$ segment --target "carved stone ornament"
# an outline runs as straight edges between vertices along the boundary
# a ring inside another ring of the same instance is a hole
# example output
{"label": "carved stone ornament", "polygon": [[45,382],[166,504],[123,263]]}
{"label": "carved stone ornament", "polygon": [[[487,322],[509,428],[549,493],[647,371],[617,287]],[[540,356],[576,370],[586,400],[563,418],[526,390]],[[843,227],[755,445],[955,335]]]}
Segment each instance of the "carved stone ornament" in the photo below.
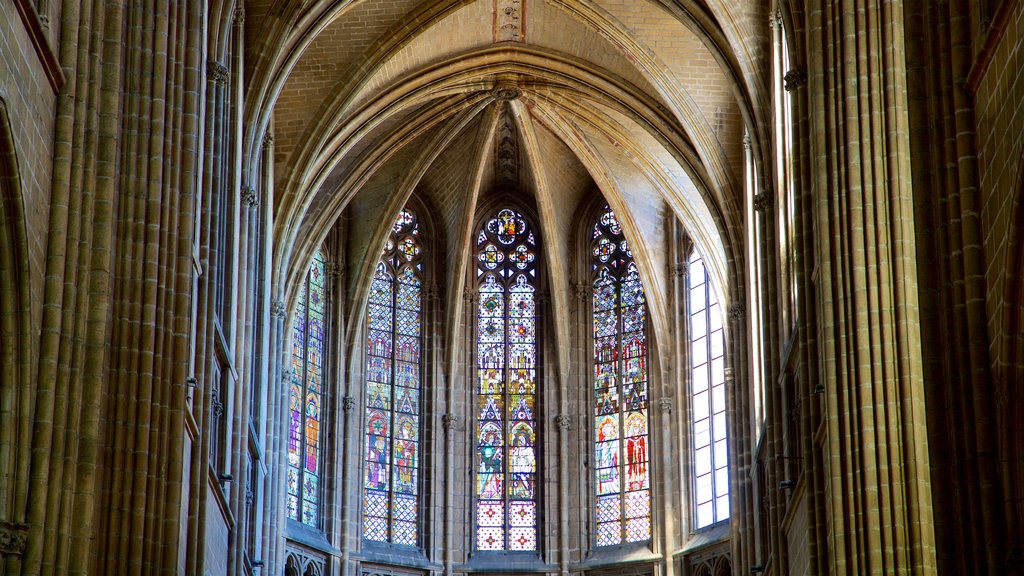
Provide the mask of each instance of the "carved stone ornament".
{"label": "carved stone ornament", "polygon": [[587,300],[590,295],[591,289],[590,285],[584,282],[578,282],[573,285],[574,295],[577,300],[582,301]]}
{"label": "carved stone ornament", "polygon": [[681,261],[675,263],[674,268],[674,273],[677,278],[682,278],[688,275],[689,269],[689,261]]}
{"label": "carved stone ornament", "polygon": [[470,287],[466,287],[463,291],[463,299],[467,304],[471,304],[476,302],[478,297],[476,290]]}
{"label": "carved stone ornament", "polygon": [[271,310],[271,316],[274,317],[283,318],[285,315],[285,308],[283,300],[276,300],[272,303]]}
{"label": "carved stone ornament", "polygon": [[286,382],[285,383],[289,382],[291,377],[292,373],[290,369],[283,369],[281,374],[282,380],[282,382]]}
{"label": "carved stone ornament", "polygon": [[254,207],[258,206],[258,197],[255,189],[250,186],[246,185],[241,187],[241,199],[243,204],[250,207]]}
{"label": "carved stone ornament", "polygon": [[7,522],[0,522],[0,555],[21,555],[25,552],[27,541],[28,526],[26,525]]}
{"label": "carved stone ornament", "polygon": [[214,83],[219,85],[223,85],[227,83],[229,76],[229,69],[225,65],[213,60],[209,60],[207,63],[207,75],[209,80]]}
{"label": "carved stone ornament", "polygon": [[784,85],[787,92],[795,90],[795,89],[806,85],[808,81],[807,73],[805,69],[801,67],[797,67],[787,72],[784,77]]}
{"label": "carved stone ornament", "polygon": [[769,210],[773,205],[773,196],[767,192],[761,192],[754,195],[753,204],[755,211],[762,212]]}
{"label": "carved stone ornament", "polygon": [[743,318],[745,311],[745,306],[741,303],[736,303],[731,305],[729,309],[728,316],[731,320],[739,320]]}
{"label": "carved stone ornament", "polygon": [[238,2],[236,6],[234,11],[233,18],[234,24],[239,25],[243,25],[245,20],[245,10],[243,2]]}
{"label": "carved stone ornament", "polygon": [[262,142],[262,147],[265,148],[273,144],[274,142],[274,137],[273,133],[268,131],[264,135]]}
{"label": "carved stone ornament", "polygon": [[770,28],[774,29],[774,28],[783,26],[783,17],[781,9],[777,9],[771,13],[769,17],[769,22]]}
{"label": "carved stone ornament", "polygon": [[749,151],[751,148],[752,143],[750,135],[748,132],[745,132],[743,138],[743,144],[744,150]]}
{"label": "carved stone ornament", "polygon": [[333,279],[337,279],[341,276],[343,271],[344,263],[340,261],[335,260],[330,262],[327,271],[328,275]]}
{"label": "carved stone ornament", "polygon": [[509,85],[499,85],[492,92],[492,96],[499,101],[512,101],[517,100],[521,97],[522,92],[518,87]]}
{"label": "carved stone ornament", "polygon": [[347,395],[342,398],[342,407],[344,412],[349,413],[355,408],[355,400],[351,396]]}
{"label": "carved stone ornament", "polygon": [[431,283],[427,285],[425,292],[425,297],[427,301],[431,302],[435,302],[440,300],[440,289],[437,283]]}
{"label": "carved stone ornament", "polygon": [[442,416],[442,423],[443,427],[446,431],[457,430],[461,421],[461,417],[455,414],[447,413]]}
{"label": "carved stone ornament", "polygon": [[665,412],[670,414],[673,412],[674,406],[673,401],[669,398],[661,398],[659,401],[659,407]]}
{"label": "carved stone ornament", "polygon": [[564,414],[557,414],[554,419],[556,425],[559,429],[563,431],[568,430],[571,425],[571,416]]}

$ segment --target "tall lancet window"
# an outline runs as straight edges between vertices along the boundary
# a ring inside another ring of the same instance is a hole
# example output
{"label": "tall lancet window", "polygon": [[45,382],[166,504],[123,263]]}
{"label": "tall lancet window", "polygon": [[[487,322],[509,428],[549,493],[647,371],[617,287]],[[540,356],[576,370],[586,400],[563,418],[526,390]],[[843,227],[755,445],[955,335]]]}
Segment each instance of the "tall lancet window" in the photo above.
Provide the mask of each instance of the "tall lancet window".
{"label": "tall lancet window", "polygon": [[368,306],[368,333],[366,383],[366,426],[363,535],[366,540],[412,546],[418,543],[419,475],[422,365],[422,323],[423,248],[417,217],[407,209],[403,209],[394,223],[372,281]]}
{"label": "tall lancet window", "polygon": [[594,350],[594,425],[597,546],[605,546],[649,540],[651,533],[648,414],[649,396],[647,357],[647,311],[644,291],[636,264],[619,222],[611,209],[606,205],[593,229],[591,245],[592,251]]}
{"label": "tall lancet window", "polygon": [[694,249],[689,260],[689,311],[690,317],[691,411],[693,451],[693,487],[695,511],[695,528],[702,528],[729,518],[729,475],[728,468],[723,316],[701,256]]}
{"label": "tall lancet window", "polygon": [[537,549],[538,484],[537,479],[537,438],[538,351],[536,290],[537,282],[537,240],[523,216],[511,209],[503,209],[487,221],[477,238],[477,275],[479,294],[476,337],[476,444],[475,448],[476,548],[482,550],[532,551]]}
{"label": "tall lancet window", "polygon": [[287,480],[287,513],[289,518],[316,528],[320,525],[323,420],[321,411],[324,377],[325,327],[327,323],[327,286],[325,274],[325,260],[322,251],[317,250],[300,289],[293,325],[293,348],[289,411],[289,434]]}

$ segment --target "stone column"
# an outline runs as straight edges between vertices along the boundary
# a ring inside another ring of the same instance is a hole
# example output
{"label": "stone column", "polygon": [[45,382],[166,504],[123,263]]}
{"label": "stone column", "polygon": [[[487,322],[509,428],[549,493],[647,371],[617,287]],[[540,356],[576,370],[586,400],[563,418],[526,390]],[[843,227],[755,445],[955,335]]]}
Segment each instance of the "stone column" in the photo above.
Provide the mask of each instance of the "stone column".
{"label": "stone column", "polygon": [[818,359],[827,400],[827,494],[832,574],[936,574],[936,567],[921,352],[912,191],[909,150],[903,2],[889,0],[840,0],[807,2],[811,168],[810,184],[815,201],[820,345]]}

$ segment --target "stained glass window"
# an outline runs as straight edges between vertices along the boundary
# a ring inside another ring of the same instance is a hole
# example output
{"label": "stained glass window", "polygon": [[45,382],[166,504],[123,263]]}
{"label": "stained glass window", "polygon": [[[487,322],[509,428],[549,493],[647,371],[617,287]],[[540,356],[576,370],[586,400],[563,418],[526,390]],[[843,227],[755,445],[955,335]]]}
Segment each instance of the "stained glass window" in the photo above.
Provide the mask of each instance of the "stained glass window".
{"label": "stained glass window", "polygon": [[503,209],[487,222],[477,236],[477,272],[479,299],[477,314],[475,490],[476,546],[478,550],[537,551],[538,483],[537,452],[537,419],[538,368],[536,283],[537,241],[524,217],[512,209]]}
{"label": "stained glass window", "polygon": [[367,309],[368,323],[366,382],[366,430],[363,517],[363,535],[366,540],[412,546],[418,544],[419,474],[421,412],[423,247],[418,220],[410,210],[402,209],[394,223],[373,277]]}
{"label": "stained glass window", "polygon": [[321,413],[324,377],[325,332],[327,308],[327,285],[325,275],[325,260],[322,252],[317,250],[301,287],[293,322],[293,347],[289,402],[289,414],[288,463],[286,485],[288,518],[319,528],[321,498],[323,418]]}
{"label": "stained glass window", "polygon": [[694,250],[689,260],[690,366],[691,370],[691,414],[693,447],[693,487],[695,510],[695,528],[702,528],[729,518],[729,474],[727,462],[727,435],[723,316],[703,260]]}
{"label": "stained glass window", "polygon": [[648,411],[649,399],[647,356],[646,300],[638,270],[620,224],[610,207],[605,206],[594,227],[591,242],[593,286],[594,372],[594,412],[596,527],[596,546],[606,546],[650,540],[651,535]]}

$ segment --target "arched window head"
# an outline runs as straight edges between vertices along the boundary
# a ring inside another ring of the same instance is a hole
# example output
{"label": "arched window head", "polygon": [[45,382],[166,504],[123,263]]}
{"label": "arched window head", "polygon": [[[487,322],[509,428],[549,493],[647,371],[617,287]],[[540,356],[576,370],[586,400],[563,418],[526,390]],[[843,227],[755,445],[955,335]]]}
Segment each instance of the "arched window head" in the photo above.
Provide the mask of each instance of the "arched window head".
{"label": "arched window head", "polygon": [[606,205],[594,226],[591,243],[593,290],[594,364],[594,414],[596,526],[596,546],[606,546],[650,540],[651,535],[648,411],[649,399],[647,356],[647,312],[645,294],[636,264],[619,222],[611,209]]}
{"label": "arched window head", "polygon": [[700,529],[729,518],[729,474],[728,470],[724,338],[722,312],[702,259],[695,249],[689,259],[688,273],[689,283],[688,304],[690,319],[690,333],[691,407],[693,466],[692,470],[695,518],[694,527]]}
{"label": "arched window head", "polygon": [[317,250],[301,287],[293,322],[293,347],[289,405],[289,431],[287,485],[287,513],[289,518],[313,527],[319,527],[322,486],[322,440],[323,436],[322,405],[324,376],[325,330],[327,323],[327,285],[325,275],[325,261],[322,251]]}
{"label": "arched window head", "polygon": [[522,215],[510,209],[503,209],[487,221],[477,237],[477,275],[479,295],[476,336],[476,444],[475,448],[476,546],[478,550],[537,551],[537,430],[538,360],[536,286],[538,250],[536,238]]}
{"label": "arched window head", "polygon": [[403,209],[394,223],[372,281],[367,311],[368,329],[366,380],[366,414],[363,536],[366,540],[412,546],[418,544],[419,472],[423,360],[422,317],[423,251],[418,219],[410,210]]}

